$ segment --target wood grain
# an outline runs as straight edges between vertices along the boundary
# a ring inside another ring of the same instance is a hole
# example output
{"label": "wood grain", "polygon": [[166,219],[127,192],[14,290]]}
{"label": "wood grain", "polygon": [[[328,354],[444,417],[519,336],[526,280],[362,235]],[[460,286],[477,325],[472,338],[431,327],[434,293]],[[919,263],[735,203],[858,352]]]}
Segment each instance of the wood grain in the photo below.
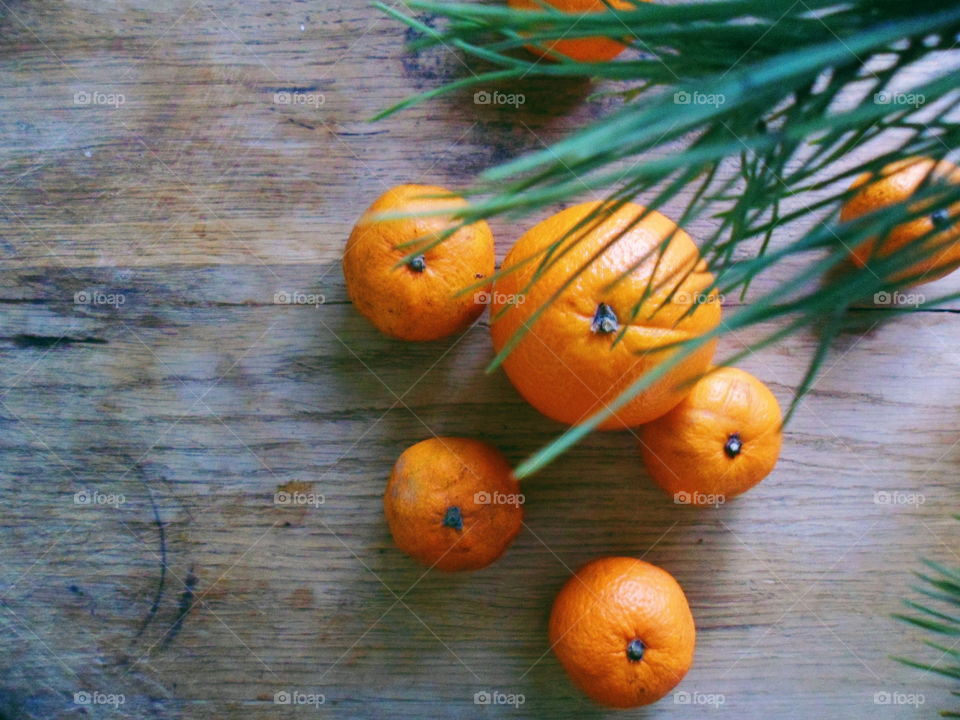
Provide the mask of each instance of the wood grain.
{"label": "wood grain", "polygon": [[[381,336],[351,309],[338,266],[343,240],[360,211],[387,186],[410,180],[462,187],[483,167],[551,142],[611,106],[587,101],[590,84],[524,82],[522,108],[476,106],[468,93],[437,100],[372,126],[363,120],[406,95],[468,71],[451,52],[405,55],[403,30],[358,0],[326,3],[9,1],[0,5],[1,127],[0,276],[0,718],[241,718],[614,717],[574,691],[546,646],[546,621],[552,597],[576,566],[601,554],[639,555],[672,571],[688,592],[699,629],[696,665],[679,690],[697,694],[690,705],[671,699],[625,716],[698,718],[726,712],[749,718],[903,717],[915,708],[874,703],[875,692],[922,693],[921,715],[950,704],[949,682],[893,663],[889,655],[924,657],[919,634],[893,621],[920,554],[958,565],[957,491],[960,314],[954,305],[893,320],[880,308],[857,310],[861,328],[844,336],[788,431],[782,459],[773,475],[749,495],[714,510],[670,504],[646,479],[630,433],[597,434],[526,484],[526,529],[502,561],[474,575],[427,573],[392,548],[380,500],[389,466],[405,447],[434,433],[481,436],[519,462],[561,430],[522,402],[501,373],[482,373],[492,353],[484,322],[445,342],[406,345]],[[817,340],[814,330],[742,362],[788,404]],[[520,707],[475,705],[483,690],[523,695]],[[283,506],[274,496],[286,489],[324,497],[316,506]],[[324,695],[320,707],[275,704],[282,691]],[[77,692],[124,695],[123,705],[76,705]],[[526,223],[496,222],[500,256]],[[75,103],[76,93],[125,96],[117,106]],[[315,105],[275,103],[277,92],[315,96]],[[313,306],[277,302],[283,292],[319,296]],[[730,353],[764,330],[724,343]],[[957,290],[950,277],[927,292]]]}

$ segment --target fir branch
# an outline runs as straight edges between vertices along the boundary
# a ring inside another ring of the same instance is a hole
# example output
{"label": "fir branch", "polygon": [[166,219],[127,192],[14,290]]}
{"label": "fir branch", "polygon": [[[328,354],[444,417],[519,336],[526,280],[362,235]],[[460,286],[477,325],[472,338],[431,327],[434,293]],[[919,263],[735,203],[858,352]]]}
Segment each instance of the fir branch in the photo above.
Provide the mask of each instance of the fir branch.
{"label": "fir branch", "polygon": [[[956,75],[935,76],[905,90],[925,99],[923,107],[877,102],[874,94],[887,92],[908,65],[955,44],[960,28],[960,7],[924,0],[906,4],[889,0],[804,0],[723,0],[675,5],[639,2],[633,9],[578,16],[552,11],[520,11],[496,5],[439,3],[432,0],[407,0],[407,11],[378,6],[419,33],[418,48],[442,45],[474,58],[481,72],[408,99],[383,114],[472,85],[502,84],[528,77],[597,77],[626,83],[623,107],[548,148],[488,169],[466,193],[471,205],[456,214],[461,225],[499,215],[520,217],[594,190],[607,192],[604,204],[528,263],[537,263],[533,283],[584,235],[626,202],[637,201],[651,210],[661,207],[693,183],[697,184],[678,220],[681,227],[701,217],[717,218],[716,228],[698,243],[716,281],[709,290],[745,297],[755,277],[795,257],[804,258],[803,267],[729,317],[715,332],[681,343],[669,360],[635,381],[614,403],[562,435],[517,468],[519,478],[531,474],[557,457],[702,343],[775,318],[786,324],[746,349],[753,351],[828,318],[828,324],[787,416],[814,382],[833,338],[846,326],[845,310],[879,292],[905,287],[904,270],[940,249],[921,241],[872,263],[866,270],[836,274],[852,248],[902,222],[958,201],[957,189],[924,188],[916,195],[931,202],[923,209],[897,205],[840,227],[834,217],[853,176],[876,171],[893,160],[918,154],[940,159],[960,143],[960,127],[951,117],[960,102]],[[519,49],[526,44],[545,46],[553,39],[596,36],[629,41],[641,57],[601,63],[542,60]],[[558,296],[558,290],[510,340],[490,365],[496,367]],[[887,150],[850,165],[845,158],[879,139]],[[680,104],[678,100],[703,92],[723,99],[712,104]],[[648,286],[632,306],[629,321],[636,319],[652,289]],[[720,181],[718,167],[734,160],[740,173]],[[814,192],[825,193],[800,208],[789,203]],[[416,13],[441,18],[439,30],[417,19]],[[589,266],[587,262],[568,279],[571,284]],[[780,240],[787,227],[794,239]],[[692,137],[678,153],[676,143]]]}
{"label": "fir branch", "polygon": [[[960,607],[960,569],[951,569],[923,557],[921,561],[936,574],[915,573],[925,584],[920,586],[912,586],[915,591],[941,605],[933,607],[929,602],[920,603],[906,599],[902,603],[917,614],[896,613],[893,617],[929,633],[945,636],[950,644],[945,645],[929,639],[924,641],[925,645],[937,651],[938,657],[934,662],[922,662],[897,656],[892,658],[905,665],[928,672],[936,673],[960,681],[960,665],[944,664],[944,660],[960,661],[960,649],[953,638],[960,636],[960,615],[942,608]],[[941,717],[960,717],[960,712],[942,711]],[[953,695],[960,697],[960,691],[953,691]],[[960,516],[953,516],[959,520]]]}

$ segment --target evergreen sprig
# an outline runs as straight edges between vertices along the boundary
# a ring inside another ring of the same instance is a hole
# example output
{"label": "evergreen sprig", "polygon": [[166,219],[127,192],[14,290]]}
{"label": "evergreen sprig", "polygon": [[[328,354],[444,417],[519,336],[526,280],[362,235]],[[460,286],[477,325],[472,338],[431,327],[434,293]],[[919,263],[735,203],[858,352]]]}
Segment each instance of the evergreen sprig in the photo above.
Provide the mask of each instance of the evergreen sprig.
{"label": "evergreen sprig", "polygon": [[[927,572],[914,572],[922,584],[912,586],[913,590],[924,597],[923,603],[910,600],[902,601],[914,614],[895,614],[894,617],[935,636],[943,637],[943,641],[924,640],[924,644],[937,652],[937,659],[932,662],[920,662],[907,658],[897,657],[893,658],[906,665],[929,672],[933,672],[960,681],[960,609],[960,568],[953,569],[925,558],[920,560],[925,566]],[[941,717],[960,718],[960,711],[941,711]],[[960,691],[953,691],[953,695],[960,697]],[[959,520],[960,516],[953,516]]]}
{"label": "evergreen sprig", "polygon": [[[408,99],[381,114],[389,114],[444,93],[479,85],[504,85],[529,77],[596,77],[624,84],[622,107],[550,147],[487,170],[465,194],[472,202],[457,217],[462,225],[499,215],[519,217],[593,191],[608,195],[599,209],[542,253],[532,283],[557,260],[557,248],[572,237],[576,241],[624,203],[635,201],[654,211],[684,193],[690,197],[677,220],[681,227],[700,217],[715,219],[714,229],[698,243],[716,279],[711,291],[744,297],[756,276],[778,267],[778,284],[732,313],[709,335],[679,343],[671,358],[635,381],[609,406],[561,435],[516,468],[519,478],[536,472],[572,446],[704,341],[776,319],[780,325],[723,363],[728,363],[809,326],[822,327],[819,343],[787,416],[813,383],[834,338],[849,325],[849,307],[924,279],[907,271],[915,262],[943,250],[930,238],[873,261],[863,271],[846,266],[851,249],[907,220],[928,215],[960,201],[960,188],[927,181],[912,200],[840,226],[835,216],[853,178],[909,156],[947,157],[960,140],[957,112],[960,78],[956,73],[906,73],[908,67],[954,47],[960,34],[960,6],[929,0],[847,0],[723,0],[672,5],[639,2],[631,9],[576,16],[551,10],[521,11],[501,6],[406,0],[406,10],[375,4],[419,33],[414,50],[440,45],[473,58],[476,73]],[[629,43],[637,52],[633,58],[594,63],[540,59],[522,49],[525,44],[545,47],[552,39],[603,36]],[[512,338],[490,366],[495,368],[535,322],[530,322]],[[957,293],[907,308],[891,308],[891,314],[921,309],[958,297]],[[640,313],[649,288],[633,307],[631,321]],[[734,163],[737,173],[719,172]]]}

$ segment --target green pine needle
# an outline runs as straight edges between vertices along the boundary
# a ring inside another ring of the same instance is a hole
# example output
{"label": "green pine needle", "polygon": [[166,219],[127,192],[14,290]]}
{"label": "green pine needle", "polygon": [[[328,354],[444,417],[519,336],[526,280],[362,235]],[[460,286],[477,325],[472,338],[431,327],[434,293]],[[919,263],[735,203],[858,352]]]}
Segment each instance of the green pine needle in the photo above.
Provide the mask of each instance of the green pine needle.
{"label": "green pine needle", "polygon": [[[747,347],[752,352],[807,328],[826,326],[787,416],[814,383],[835,339],[849,324],[847,309],[923,278],[903,276],[913,264],[941,250],[931,238],[871,262],[866,270],[843,270],[851,249],[907,220],[929,214],[960,201],[960,188],[928,182],[909,205],[894,206],[842,226],[835,216],[853,178],[905,157],[925,155],[939,160],[960,144],[960,74],[929,75],[911,87],[901,88],[904,68],[954,45],[960,35],[960,6],[935,0],[847,0],[722,0],[668,5],[640,2],[631,10],[572,15],[550,10],[522,11],[495,4],[406,0],[406,8],[377,7],[419,33],[415,48],[446,47],[473,64],[470,75],[401,102],[381,115],[473,86],[502,89],[524,78],[592,77],[618,82],[622,107],[547,148],[486,170],[464,194],[471,204],[456,216],[464,224],[496,216],[517,218],[600,191],[608,196],[601,209],[537,256],[533,283],[594,225],[628,201],[656,209],[686,190],[689,198],[677,221],[682,227],[700,218],[715,218],[713,231],[697,240],[716,281],[709,290],[743,299],[757,276],[776,268],[795,268],[777,286],[729,314],[714,333],[682,343],[666,361],[632,383],[613,403],[541,448],[516,469],[521,479],[546,466],[706,341],[776,319],[781,327]],[[524,45],[548,46],[554,39],[596,36],[628,42],[638,53],[628,58],[596,63],[543,60],[523,50]],[[558,296],[558,291],[518,330],[490,365],[497,367]],[[624,328],[644,310],[650,287],[636,299]],[[884,308],[889,317],[918,308]],[[939,588],[960,581],[945,575]],[[717,172],[734,162],[739,172]],[[587,265],[568,279],[571,285]]]}
{"label": "green pine needle", "polygon": [[[910,600],[903,600],[904,605],[919,614],[893,614],[895,618],[927,632],[947,637],[947,644],[925,639],[924,644],[937,652],[938,656],[933,662],[923,662],[901,657],[893,657],[897,661],[914,668],[960,680],[960,665],[944,664],[944,660],[960,660],[960,641],[952,638],[960,638],[960,615],[950,612],[950,608],[960,606],[960,569],[952,569],[922,557],[921,562],[936,574],[915,573],[926,585],[912,588],[927,599],[936,601],[939,605],[934,606],[925,601],[921,603]],[[944,711],[940,714],[945,717],[960,717],[960,713]],[[960,696],[960,691],[953,691],[954,695]]]}

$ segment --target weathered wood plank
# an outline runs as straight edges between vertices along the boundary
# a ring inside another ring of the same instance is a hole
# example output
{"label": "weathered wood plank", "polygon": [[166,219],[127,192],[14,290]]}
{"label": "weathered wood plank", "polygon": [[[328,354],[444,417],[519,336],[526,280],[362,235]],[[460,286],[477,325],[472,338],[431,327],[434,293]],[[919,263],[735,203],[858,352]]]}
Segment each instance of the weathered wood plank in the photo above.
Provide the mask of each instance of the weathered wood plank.
{"label": "weathered wood plank", "polygon": [[[920,553],[957,565],[957,414],[960,319],[956,304],[875,326],[888,313],[871,307],[855,311],[862,328],[845,335],[787,433],[782,461],[773,475],[752,493],[716,510],[675,506],[647,481],[629,433],[597,434],[526,484],[526,529],[500,563],[467,577],[426,573],[393,548],[380,509],[386,474],[401,449],[433,432],[485,437],[517,462],[561,431],[522,402],[502,374],[481,372],[492,354],[484,320],[461,337],[431,344],[403,344],[378,335],[347,302],[338,265],[343,241],[358,213],[386,186],[411,179],[464,187],[481,168],[561,137],[612,103],[588,104],[589,83],[524,83],[522,108],[475,105],[468,93],[436,101],[372,126],[362,121],[388,104],[467,70],[450,54],[404,55],[402,30],[361,3],[124,3],[45,0],[0,8],[0,167],[0,499],[0,717],[226,718],[299,717],[310,710],[274,704],[277,691],[324,694],[324,717],[607,717],[571,688],[546,645],[546,622],[552,597],[574,567],[602,553],[640,554],[672,571],[688,591],[700,632],[696,663],[681,690],[719,696],[742,717],[902,717],[905,707],[874,704],[874,692],[923,693],[925,712],[949,704],[949,682],[905,669],[887,657],[920,654],[919,635],[892,621]],[[817,339],[806,332],[743,362],[788,403]],[[640,717],[701,717],[711,710],[666,700]],[[474,692],[522,693],[520,708],[475,706]],[[74,704],[81,690],[125,695],[121,706]],[[500,256],[529,222],[495,222]],[[277,505],[275,492],[323,494],[317,507]],[[119,106],[74,103],[81,92],[125,95]],[[277,292],[323,295],[318,306],[277,303]],[[314,105],[274,102],[284,92],[316,97]],[[732,353],[761,330],[722,345]],[[950,277],[925,292],[957,290]],[[712,227],[703,219],[689,229],[700,237]],[[757,280],[757,292],[771,288],[776,276]]]}
{"label": "weathered wood plank", "polygon": [[[518,461],[559,430],[521,402],[502,376],[481,374],[492,348],[482,323],[457,340],[411,345],[380,337],[335,291],[321,307],[275,305],[250,287],[316,290],[304,269],[277,267],[278,276],[255,269],[132,271],[123,285],[110,286],[113,270],[79,270],[34,284],[20,272],[4,273],[3,442],[4,493],[15,500],[6,520],[4,566],[26,576],[4,592],[10,628],[34,662],[44,667],[52,658],[26,628],[48,628],[44,642],[68,659],[109,657],[92,677],[132,698],[150,695],[153,682],[190,716],[210,702],[236,701],[238,713],[276,712],[256,696],[292,687],[323,694],[347,715],[373,713],[385,702],[398,714],[422,715],[436,698],[470,715],[473,692],[489,687],[526,695],[525,713],[575,716],[591,710],[569,689],[550,656],[519,679],[546,649],[543,630],[550,599],[571,568],[600,553],[644,554],[674,571],[689,591],[701,629],[700,655],[688,687],[724,697],[748,712],[802,705],[805,712],[872,707],[872,695],[904,676],[885,654],[913,652],[916,638],[886,620],[917,552],[957,538],[942,509],[955,500],[957,357],[940,344],[957,333],[955,313],[926,313],[899,319],[850,338],[790,428],[783,460],[773,476],[749,496],[720,509],[700,512],[674,506],[646,481],[629,433],[596,435],[527,485],[527,530],[501,564],[468,578],[427,574],[392,610],[395,597],[416,583],[422,572],[393,549],[382,521],[380,499],[386,473],[398,453],[412,441],[433,433],[484,436]],[[787,402],[815,338],[802,336],[745,363]],[[326,499],[317,509],[277,507],[273,494],[293,481]],[[125,294],[119,307],[73,304],[77,286]],[[120,508],[74,504],[80,490],[125,496]],[[875,505],[876,491],[922,493],[923,505]],[[78,339],[50,346],[37,338],[37,327]],[[911,337],[917,362],[903,363],[903,338]],[[829,683],[839,665],[851,670],[842,687]],[[153,614],[164,556],[169,567]],[[819,683],[834,689],[813,699],[807,693]],[[783,688],[781,696],[765,696],[757,687]],[[82,681],[59,669],[59,684]],[[196,600],[200,601],[180,623],[177,615]],[[132,700],[124,712],[147,712]]]}

